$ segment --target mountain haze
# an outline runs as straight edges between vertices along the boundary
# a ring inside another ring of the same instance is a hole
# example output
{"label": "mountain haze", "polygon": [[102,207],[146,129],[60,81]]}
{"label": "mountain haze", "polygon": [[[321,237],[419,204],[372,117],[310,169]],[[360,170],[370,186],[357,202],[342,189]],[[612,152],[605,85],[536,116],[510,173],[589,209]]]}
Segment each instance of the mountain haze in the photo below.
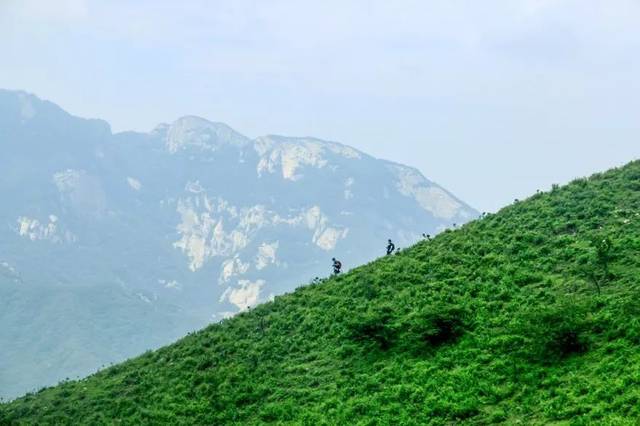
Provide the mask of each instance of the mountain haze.
{"label": "mountain haze", "polygon": [[188,115],[144,133],[134,132],[113,133],[105,121],[74,117],[54,104],[23,92],[0,91],[0,248],[0,396],[9,398],[68,377],[84,376],[100,367],[173,341],[185,333],[252,307],[315,277],[328,275],[334,255],[348,268],[381,255],[389,237],[401,248],[420,240],[422,233],[433,234],[476,217],[478,213],[413,168],[374,158],[347,145],[306,137],[298,138],[270,135],[251,140],[224,124]]}

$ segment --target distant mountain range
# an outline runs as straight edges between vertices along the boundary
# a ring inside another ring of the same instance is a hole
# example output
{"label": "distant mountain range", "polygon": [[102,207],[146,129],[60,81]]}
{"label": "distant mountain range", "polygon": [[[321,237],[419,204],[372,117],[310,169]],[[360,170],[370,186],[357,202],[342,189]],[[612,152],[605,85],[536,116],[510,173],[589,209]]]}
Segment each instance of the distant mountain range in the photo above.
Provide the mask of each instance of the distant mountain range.
{"label": "distant mountain range", "polygon": [[400,248],[417,241],[423,233],[433,234],[476,217],[477,212],[413,168],[374,158],[349,146],[308,137],[266,136],[251,140],[224,124],[189,116],[158,126],[149,133],[126,132],[113,134],[105,121],[74,117],[54,104],[23,92],[0,91],[0,348],[0,397],[9,398],[68,377],[88,374],[98,368],[167,343],[207,323],[217,321],[330,272],[331,258],[338,257],[347,269],[384,254],[385,241],[391,237]]}

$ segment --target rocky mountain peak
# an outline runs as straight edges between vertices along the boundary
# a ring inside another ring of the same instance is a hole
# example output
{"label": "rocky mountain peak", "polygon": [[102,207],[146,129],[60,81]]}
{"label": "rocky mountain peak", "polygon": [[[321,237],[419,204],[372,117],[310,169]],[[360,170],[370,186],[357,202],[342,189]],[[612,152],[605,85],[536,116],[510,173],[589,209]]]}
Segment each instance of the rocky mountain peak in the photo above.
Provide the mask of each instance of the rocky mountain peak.
{"label": "rocky mountain peak", "polygon": [[174,153],[187,149],[195,149],[213,152],[219,149],[223,146],[229,146],[242,147],[251,143],[250,139],[242,135],[224,123],[212,122],[200,117],[194,116],[185,116],[178,119],[171,124],[158,126],[156,129],[163,133],[166,146],[170,153]]}

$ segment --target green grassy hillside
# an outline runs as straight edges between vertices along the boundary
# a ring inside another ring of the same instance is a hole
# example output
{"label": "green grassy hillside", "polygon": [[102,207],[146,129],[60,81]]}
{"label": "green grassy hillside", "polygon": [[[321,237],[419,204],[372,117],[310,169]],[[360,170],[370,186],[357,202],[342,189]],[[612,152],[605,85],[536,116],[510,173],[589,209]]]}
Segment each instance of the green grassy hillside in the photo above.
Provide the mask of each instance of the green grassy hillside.
{"label": "green grassy hillside", "polygon": [[172,345],[100,372],[84,380],[65,383],[0,406],[0,424],[256,424],[270,422],[293,424],[448,424],[452,422],[547,424],[640,424],[640,161],[627,166],[536,195],[463,227],[332,279],[317,282],[185,338]]}

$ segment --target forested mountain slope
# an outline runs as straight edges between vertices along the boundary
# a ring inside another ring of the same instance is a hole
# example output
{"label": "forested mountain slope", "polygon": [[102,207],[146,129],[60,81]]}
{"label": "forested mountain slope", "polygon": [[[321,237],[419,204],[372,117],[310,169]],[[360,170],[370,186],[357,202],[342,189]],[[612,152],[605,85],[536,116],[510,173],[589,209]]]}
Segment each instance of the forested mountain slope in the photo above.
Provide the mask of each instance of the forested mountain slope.
{"label": "forested mountain slope", "polygon": [[269,422],[304,424],[443,424],[454,421],[481,424],[492,422],[546,424],[555,422],[637,424],[640,416],[640,161],[536,195],[479,220],[354,270],[345,275],[314,283],[191,335],[174,344],[104,370],[84,380],[65,383],[0,406],[0,424],[255,424]]}

